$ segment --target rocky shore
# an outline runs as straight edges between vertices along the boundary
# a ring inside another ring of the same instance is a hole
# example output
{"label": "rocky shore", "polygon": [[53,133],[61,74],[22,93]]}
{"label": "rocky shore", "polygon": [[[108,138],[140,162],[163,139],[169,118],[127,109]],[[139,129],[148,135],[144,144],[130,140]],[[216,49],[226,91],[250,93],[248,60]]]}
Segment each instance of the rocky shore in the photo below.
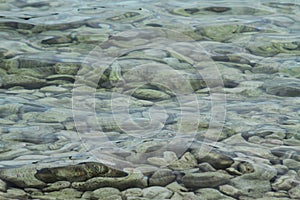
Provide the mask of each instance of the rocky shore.
{"label": "rocky shore", "polygon": [[189,1],[152,2],[144,0],[138,2],[120,1],[116,2],[72,1],[0,1],[0,200],[27,199],[46,200],[85,199],[144,200],[148,199],[197,200],[249,200],[253,199],[270,200],[300,199],[300,25],[300,4],[295,1],[255,1],[251,3],[231,1],[218,5],[214,3]]}

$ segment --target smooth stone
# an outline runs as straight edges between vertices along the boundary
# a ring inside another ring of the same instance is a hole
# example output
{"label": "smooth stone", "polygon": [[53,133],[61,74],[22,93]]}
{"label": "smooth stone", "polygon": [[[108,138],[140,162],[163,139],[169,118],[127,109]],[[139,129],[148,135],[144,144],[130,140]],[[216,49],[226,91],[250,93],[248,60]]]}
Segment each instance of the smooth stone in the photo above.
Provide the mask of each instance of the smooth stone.
{"label": "smooth stone", "polygon": [[201,172],[213,172],[218,171],[208,163],[205,162],[200,164],[199,163],[198,167]]}
{"label": "smooth stone", "polygon": [[149,179],[149,186],[165,186],[174,181],[176,177],[176,176],[171,170],[167,169],[158,169],[158,170],[153,173],[153,174]]}
{"label": "smooth stone", "polygon": [[143,196],[144,198],[155,199],[166,199],[170,198],[173,194],[174,193],[169,190],[163,187],[155,186],[151,186],[153,187],[150,187],[143,189]]}
{"label": "smooth stone", "polygon": [[242,174],[242,176],[231,179],[231,183],[230,184],[234,186],[236,188],[240,190],[243,195],[247,195],[247,196],[255,198],[259,198],[265,195],[263,194],[272,190],[271,185],[269,180],[250,179],[244,178]]}
{"label": "smooth stone", "polygon": [[74,75],[76,75],[80,67],[80,64],[70,63],[58,63],[53,66],[54,70],[57,74]]}
{"label": "smooth stone", "polygon": [[35,174],[37,170],[37,166],[22,166],[24,167],[16,168],[0,169],[0,178],[5,181],[8,181],[22,188],[29,187],[40,188],[46,186],[46,184],[35,177]]}
{"label": "smooth stone", "polygon": [[174,161],[178,160],[177,154],[175,152],[171,151],[166,151],[163,153],[163,157],[166,162],[169,163],[176,162]]}
{"label": "smooth stone", "polygon": [[72,120],[73,116],[71,110],[65,109],[59,108],[61,109],[56,108],[54,109],[50,109],[42,113],[37,113],[32,115],[33,119],[31,119],[38,122],[55,123],[61,123],[70,120]]}
{"label": "smooth stone", "polygon": [[29,194],[24,191],[24,190],[16,188],[11,188],[7,189],[6,193],[2,193],[4,194],[4,197],[6,197],[10,199],[28,199],[29,195]]}
{"label": "smooth stone", "polygon": [[244,75],[243,75],[239,69],[231,68],[227,66],[222,64],[218,64],[217,66],[220,71],[220,73],[222,77],[224,83],[224,87],[227,88],[234,88],[238,86],[239,84],[240,83],[245,81]]}
{"label": "smooth stone", "polygon": [[43,195],[43,193],[40,189],[32,188],[24,188],[24,190],[27,194],[28,192],[33,199],[35,197],[33,196],[38,196]]}
{"label": "smooth stone", "polygon": [[273,198],[277,199],[280,198],[285,199],[289,198],[288,191],[279,191],[277,192],[266,192],[264,196],[265,198],[269,198],[271,199],[269,200],[273,200],[270,198]]}
{"label": "smooth stone", "polygon": [[140,188],[144,188],[147,184],[145,181],[144,176],[141,172],[137,171],[132,171],[132,172],[127,175],[129,176],[117,178],[109,177],[98,177],[92,178],[84,182],[74,182],[72,183],[72,187],[81,191],[92,190],[94,190],[101,187],[113,187],[122,190],[124,190],[128,188],[136,187]]}
{"label": "smooth stone", "polygon": [[141,153],[147,153],[155,151],[163,147],[162,143],[161,143],[154,141],[148,141],[150,142],[145,142],[137,146],[136,151],[136,152]]}
{"label": "smooth stone", "polygon": [[266,93],[279,96],[291,97],[295,97],[300,96],[300,80],[295,78],[278,78],[278,77],[273,79],[265,81],[263,88],[265,88],[266,92]]}
{"label": "smooth stone", "polygon": [[4,88],[8,88],[16,86],[22,86],[29,89],[39,88],[42,87],[48,83],[43,79],[41,79],[25,75],[21,75],[11,74],[10,75],[6,75],[2,77],[2,87]]}
{"label": "smooth stone", "polygon": [[87,200],[91,199],[91,195],[92,191],[87,191],[83,193],[81,197],[81,199],[87,199]]}
{"label": "smooth stone", "polygon": [[48,185],[48,187],[44,188],[43,189],[44,192],[49,192],[61,190],[67,188],[71,186],[71,183],[67,181],[57,181],[59,182],[55,182]]}
{"label": "smooth stone", "polygon": [[[58,139],[56,135],[54,133],[55,131],[56,130],[50,127],[36,126],[32,126],[26,125],[28,126],[22,126],[16,127],[12,126],[9,130],[9,134],[4,136],[3,139],[6,140],[10,140],[35,144],[39,144],[52,143],[56,142]],[[33,154],[31,159],[35,159]]]}
{"label": "smooth stone", "polygon": [[142,197],[143,194],[142,189],[138,188],[131,188],[127,189],[123,191],[122,192],[122,196],[126,197],[124,198],[135,197]]}
{"label": "smooth stone", "polygon": [[210,152],[203,156],[203,153],[199,151],[201,150],[199,149],[194,149],[192,152],[192,154],[196,157],[197,161],[201,163],[205,162],[210,164],[210,165],[216,169],[225,169],[231,166],[233,163],[234,162],[232,158],[220,152],[213,152],[215,151]]}
{"label": "smooth stone", "polygon": [[66,181],[73,182],[84,181],[90,179],[94,177],[124,177],[128,174],[127,173],[108,167],[105,165],[101,163],[91,162],[85,162],[87,163],[82,163],[75,165],[71,165],[59,167],[47,168],[43,168],[37,171],[35,175],[35,177],[42,181],[49,183],[50,183],[58,181]]}
{"label": "smooth stone", "polygon": [[97,199],[105,200],[109,200],[113,199],[118,200],[122,200],[121,194],[119,190],[115,188],[109,187],[103,187],[105,188],[100,188],[96,190],[95,190],[91,193],[90,198],[92,200],[99,200]]}
{"label": "smooth stone", "polygon": [[44,195],[40,197],[36,196],[34,197],[37,198],[41,198],[42,200],[43,196],[45,199],[50,198],[61,200],[68,199],[76,199],[81,197],[82,196],[82,192],[76,190],[72,188],[66,188],[59,191],[50,192],[48,193],[44,193]]}
{"label": "smooth stone", "polygon": [[7,188],[7,185],[5,181],[4,183],[4,181],[0,179],[0,192],[6,192]]}
{"label": "smooth stone", "polygon": [[260,163],[253,163],[242,161],[238,166],[239,171],[244,174],[241,177],[248,179],[251,179],[256,180],[254,179],[261,180],[272,180],[277,174],[277,170],[271,165]]}
{"label": "smooth stone", "polygon": [[[23,147],[17,147],[17,149],[13,149],[9,151],[4,152],[0,154],[0,160],[3,160],[7,165],[12,165],[10,164],[14,163],[13,165],[15,166],[16,164],[14,160],[13,159],[20,156],[25,155],[31,154],[32,152],[27,149]],[[21,163],[22,163],[22,161],[18,161]],[[25,161],[26,163],[29,161]],[[0,162],[1,164],[1,161]],[[1,168],[0,170],[1,171]],[[1,175],[1,172],[0,173]]]}
{"label": "smooth stone", "polygon": [[292,159],[284,159],[282,162],[284,166],[288,167],[290,169],[295,170],[299,170],[300,168],[300,162],[297,161]]}
{"label": "smooth stone", "polygon": [[175,192],[173,196],[172,195],[171,200],[204,200],[204,199],[192,192]]}
{"label": "smooth stone", "polygon": [[223,185],[219,187],[219,190],[223,193],[234,198],[237,198],[242,195],[242,192],[238,189],[230,185]]}
{"label": "smooth stone", "polygon": [[166,188],[170,190],[171,191],[180,193],[181,192],[188,192],[188,189],[184,187],[176,181],[174,182],[173,182],[166,186]]}
{"label": "smooth stone", "polygon": [[224,199],[229,200],[234,200],[234,198],[228,196],[223,194],[219,191],[215,189],[209,188],[202,188],[204,189],[199,189],[195,191],[196,194],[202,198],[206,200],[220,200],[218,199],[226,200]]}
{"label": "smooth stone", "polygon": [[196,188],[194,189],[201,188],[211,188],[215,187],[228,183],[232,177],[232,176],[229,175],[224,173],[218,172],[206,172],[202,173],[195,173],[187,174],[182,177],[182,181],[185,186],[189,188]]}
{"label": "smooth stone", "polygon": [[300,185],[297,186],[289,190],[288,193],[290,197],[290,198],[295,199],[300,199]]}
{"label": "smooth stone", "polygon": [[299,146],[281,146],[279,147],[275,147],[271,149],[271,153],[276,156],[279,157],[285,158],[289,158],[297,161],[300,161],[300,155],[299,157],[300,151],[300,150]]}
{"label": "smooth stone", "polygon": [[68,92],[69,90],[65,88],[57,86],[45,86],[47,87],[42,87],[40,90],[40,92],[49,93],[59,94]]}
{"label": "smooth stone", "polygon": [[157,90],[149,89],[136,89],[132,95],[134,97],[145,100],[165,100],[170,98],[170,95],[167,94],[163,92]]}
{"label": "smooth stone", "polygon": [[165,151],[163,154],[163,158],[159,157],[151,157],[146,160],[151,164],[160,166],[164,166],[164,167],[169,165],[169,164],[177,161],[178,159],[178,158],[175,152],[171,151]]}
{"label": "smooth stone", "polygon": [[167,165],[167,167],[173,170],[184,170],[193,168],[197,166],[197,161],[193,154],[189,153],[191,152],[186,152],[186,153],[182,155],[182,156],[179,160],[171,162],[171,163]]}
{"label": "smooth stone", "polygon": [[168,165],[168,162],[163,158],[155,157],[151,157],[147,159],[148,163],[154,165],[160,166],[164,166],[164,167]]}
{"label": "smooth stone", "polygon": [[232,152],[238,153],[236,152],[241,152],[245,154],[254,155],[258,157],[269,159],[273,159],[276,158],[272,155],[270,150],[261,146],[261,145],[251,143],[245,140],[241,135],[242,134],[236,134],[222,141],[224,143],[227,145],[230,145],[231,149],[231,153]]}

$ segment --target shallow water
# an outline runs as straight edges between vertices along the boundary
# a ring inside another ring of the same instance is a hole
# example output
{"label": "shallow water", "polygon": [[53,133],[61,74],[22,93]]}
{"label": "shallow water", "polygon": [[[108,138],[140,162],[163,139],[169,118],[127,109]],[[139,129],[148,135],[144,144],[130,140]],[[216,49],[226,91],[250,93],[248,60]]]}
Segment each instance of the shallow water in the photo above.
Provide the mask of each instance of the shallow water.
{"label": "shallow water", "polygon": [[[36,187],[34,183],[25,185],[12,174],[27,174],[22,168],[30,166],[31,174],[45,167],[67,166],[85,162],[100,162],[118,170],[143,167],[148,179],[156,168],[169,168],[176,174],[199,168],[198,164],[207,162],[215,167],[205,156],[211,151],[232,158],[236,163],[251,163],[259,175],[261,170],[266,170],[265,181],[244,186],[247,178],[234,177],[229,184],[240,190],[239,195],[226,193],[220,185],[217,189],[234,199],[261,198],[300,198],[297,192],[300,170],[299,148],[300,96],[300,2],[296,0],[284,1],[218,1],[167,1],[163,2],[143,1],[0,1],[0,167],[6,169],[21,168],[20,173],[0,171],[0,177],[7,186],[0,190],[3,198],[11,197],[10,189]],[[198,165],[173,167],[161,158],[174,151],[179,160],[190,151],[197,159]],[[290,186],[279,186],[284,176],[289,181]],[[271,186],[266,188],[255,188],[259,184]],[[26,192],[26,198],[33,198],[32,193]],[[246,192],[247,186],[256,193]],[[199,196],[204,194],[188,189]],[[11,198],[25,198],[22,194]],[[178,183],[183,183],[178,175]]]}

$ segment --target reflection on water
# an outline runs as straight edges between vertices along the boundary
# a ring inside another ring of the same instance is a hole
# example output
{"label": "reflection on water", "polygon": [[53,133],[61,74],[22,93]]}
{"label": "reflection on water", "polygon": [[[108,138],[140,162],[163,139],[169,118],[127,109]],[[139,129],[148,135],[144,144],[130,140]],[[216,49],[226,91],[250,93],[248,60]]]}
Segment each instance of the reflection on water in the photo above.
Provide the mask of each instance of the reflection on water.
{"label": "reflection on water", "polygon": [[[297,0],[273,1],[259,0],[248,2],[238,0],[224,1],[177,1],[155,2],[146,0],[138,1],[70,1],[0,0],[0,184],[0,199],[101,199],[113,195],[112,199],[121,199],[120,190],[125,200],[136,197],[148,199],[181,199],[185,196],[192,199],[212,199],[208,195],[213,193],[220,198],[237,199],[270,198],[299,199],[300,141],[299,131],[300,113],[300,59],[300,4]],[[174,189],[176,183],[184,189]],[[103,187],[114,187],[105,192]],[[127,188],[137,191],[130,194]]]}

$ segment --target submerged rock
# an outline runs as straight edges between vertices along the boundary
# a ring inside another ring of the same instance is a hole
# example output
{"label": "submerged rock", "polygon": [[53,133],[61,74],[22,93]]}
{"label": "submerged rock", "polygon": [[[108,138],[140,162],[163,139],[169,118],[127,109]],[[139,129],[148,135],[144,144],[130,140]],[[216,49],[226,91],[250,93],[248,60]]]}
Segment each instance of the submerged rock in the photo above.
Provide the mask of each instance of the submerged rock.
{"label": "submerged rock", "polygon": [[15,168],[4,169],[0,169],[0,177],[2,180],[10,182],[22,188],[28,187],[41,188],[45,186],[46,186],[46,184],[35,177],[35,173],[37,172],[37,167],[31,166],[27,166],[23,167]]}
{"label": "submerged rock", "polygon": [[201,197],[201,198],[211,200],[223,199],[230,200],[234,200],[234,198],[228,196],[223,194],[219,191],[217,189],[209,188],[202,188],[204,189],[199,189],[194,192]]}
{"label": "submerged rock", "polygon": [[47,84],[46,80],[33,77],[25,75],[21,75],[11,74],[10,75],[6,75],[2,77],[2,87],[4,88],[8,88],[16,86],[22,86],[26,88],[32,89],[36,88],[40,88],[46,85]]}
{"label": "submerged rock", "polygon": [[229,175],[224,173],[216,172],[205,172],[203,173],[195,173],[187,174],[182,177],[182,181],[185,186],[189,188],[195,188],[193,189],[201,188],[205,188],[209,187],[211,188],[228,183],[232,177],[232,176]]}
{"label": "submerged rock", "polygon": [[72,187],[81,191],[92,190],[94,190],[101,187],[110,187],[117,188],[121,190],[134,187],[144,188],[147,184],[143,174],[141,172],[137,171],[131,171],[127,176],[123,177],[98,177],[92,178],[84,182],[74,182],[72,183]]}
{"label": "submerged rock", "polygon": [[266,93],[279,96],[292,97],[299,97],[300,95],[300,81],[299,79],[291,78],[278,78],[280,77],[269,80],[268,80],[264,83],[263,87],[266,91]]}
{"label": "submerged rock", "polygon": [[80,199],[81,195],[82,197],[82,192],[76,190],[72,188],[67,188],[57,191],[50,192],[43,195],[34,195],[33,197],[36,199],[54,199],[58,200],[73,199]]}
{"label": "submerged rock", "polygon": [[168,199],[172,196],[173,192],[172,192],[166,188],[157,186],[154,186],[150,187],[143,189],[143,197],[147,198],[148,199]]}
{"label": "submerged rock", "polygon": [[61,190],[65,188],[66,188],[70,187],[71,183],[67,181],[59,181],[48,185],[48,187],[44,188],[43,191],[45,192],[49,192]]}
{"label": "submerged rock", "polygon": [[149,179],[149,185],[152,186],[165,186],[174,181],[176,177],[175,175],[171,170],[167,169],[158,169]]}
{"label": "submerged rock", "polygon": [[110,199],[118,200],[122,200],[121,194],[119,190],[115,188],[109,187],[103,187],[105,188],[100,188],[91,192],[90,199],[93,200],[99,200],[97,199],[106,200],[112,200]]}
{"label": "submerged rock", "polygon": [[168,165],[169,168],[173,170],[182,170],[189,169],[193,168],[197,166],[197,161],[193,154],[189,153],[191,152],[187,152],[178,160],[174,161],[169,164]]}
{"label": "submerged rock", "polygon": [[137,91],[136,89],[132,95],[137,98],[145,100],[163,100],[171,98],[169,97],[171,96],[163,92],[157,90],[149,89],[137,89]]}
{"label": "submerged rock", "polygon": [[210,152],[206,155],[203,156],[199,149],[194,149],[192,152],[195,157],[196,157],[197,161],[201,163],[205,162],[210,164],[210,165],[216,169],[225,169],[231,166],[233,163],[234,162],[232,158],[220,152],[214,151]]}
{"label": "submerged rock", "polygon": [[94,177],[123,177],[127,175],[127,173],[107,167],[106,165],[99,163],[92,162],[88,162],[86,163],[82,163],[75,165],[64,166],[62,167],[45,168],[38,170],[36,174],[35,175],[36,178],[46,183],[50,183],[58,181],[68,181],[72,182],[79,181],[84,181],[90,179]]}

